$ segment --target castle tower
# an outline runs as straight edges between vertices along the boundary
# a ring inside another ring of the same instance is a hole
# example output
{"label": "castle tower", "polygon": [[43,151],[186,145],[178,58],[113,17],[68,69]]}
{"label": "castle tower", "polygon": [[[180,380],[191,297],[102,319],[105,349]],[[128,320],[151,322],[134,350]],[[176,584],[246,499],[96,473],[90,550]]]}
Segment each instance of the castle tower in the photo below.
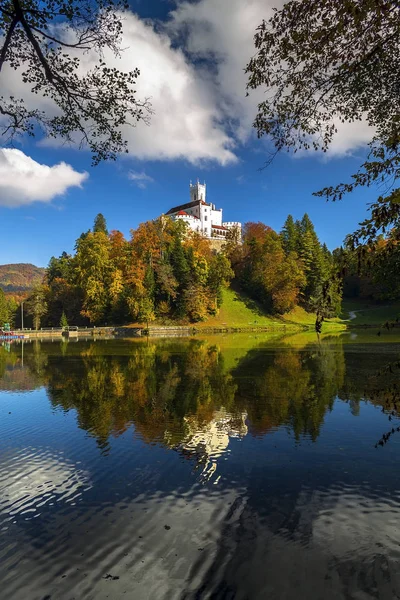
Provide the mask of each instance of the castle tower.
{"label": "castle tower", "polygon": [[200,184],[199,180],[197,178],[197,182],[193,185],[190,181],[190,201],[198,201],[202,200],[202,201],[206,202],[206,184]]}

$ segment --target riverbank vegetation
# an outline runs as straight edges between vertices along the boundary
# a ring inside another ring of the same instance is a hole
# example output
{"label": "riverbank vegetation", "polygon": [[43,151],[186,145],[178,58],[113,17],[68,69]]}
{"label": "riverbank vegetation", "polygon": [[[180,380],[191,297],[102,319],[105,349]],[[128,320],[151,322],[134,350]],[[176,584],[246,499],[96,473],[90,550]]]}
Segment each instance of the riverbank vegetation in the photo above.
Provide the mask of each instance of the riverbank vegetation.
{"label": "riverbank vegetation", "polygon": [[[393,240],[393,231],[366,249],[352,246],[351,238],[346,238],[344,246],[331,253],[318,239],[313,224],[307,215],[296,221],[289,214],[280,233],[261,223],[248,223],[244,225],[242,239],[233,231],[217,254],[208,240],[186,229],[185,225],[165,217],[140,224],[127,240],[120,231],[108,231],[104,215],[98,215],[91,230],[84,233],[76,240],[74,253],[51,258],[42,283],[36,286],[24,300],[25,326],[39,328],[73,325],[151,325],[195,324],[196,328],[235,329],[251,328],[314,327],[317,313],[332,326],[381,325],[398,317],[399,282],[395,275],[399,258],[399,250]],[[10,322],[12,326],[20,326],[20,298],[0,291],[0,322]],[[345,303],[342,310],[342,290]]]}
{"label": "riverbank vegetation", "polygon": [[35,287],[26,302],[26,311],[35,326],[57,326],[61,323],[95,325],[137,323],[212,323],[216,320],[226,319],[229,326],[264,326],[293,323],[312,325],[317,311],[326,318],[340,315],[341,288],[332,278],[335,268],[334,256],[318,239],[311,221],[307,215],[297,222],[289,215],[280,234],[263,223],[248,223],[244,226],[242,240],[234,230],[218,253],[213,250],[209,240],[187,229],[186,225],[163,216],[141,224],[131,234],[128,241],[119,230],[109,232],[103,215],[98,215],[91,230],[85,232],[76,240],[74,253],[51,258],[42,284]]}

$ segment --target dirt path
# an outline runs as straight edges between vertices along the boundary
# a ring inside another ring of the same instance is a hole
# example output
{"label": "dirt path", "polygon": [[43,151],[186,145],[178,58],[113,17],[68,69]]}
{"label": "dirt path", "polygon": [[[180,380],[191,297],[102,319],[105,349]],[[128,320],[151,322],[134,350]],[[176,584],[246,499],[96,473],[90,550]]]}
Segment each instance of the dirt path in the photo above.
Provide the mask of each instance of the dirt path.
{"label": "dirt path", "polygon": [[348,311],[348,314],[349,320],[353,320],[357,317],[357,313],[363,312],[362,313],[381,309],[390,307],[387,305],[383,305],[381,306],[377,306],[366,308]]}

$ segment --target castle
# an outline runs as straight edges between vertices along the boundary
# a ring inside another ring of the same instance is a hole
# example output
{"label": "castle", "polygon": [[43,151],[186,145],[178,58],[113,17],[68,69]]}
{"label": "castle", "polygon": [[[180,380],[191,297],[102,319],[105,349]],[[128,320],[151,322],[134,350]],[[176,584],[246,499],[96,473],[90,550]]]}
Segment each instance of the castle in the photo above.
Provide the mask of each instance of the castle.
{"label": "castle", "polygon": [[241,223],[237,222],[222,222],[222,209],[217,209],[214,204],[206,202],[206,186],[205,182],[201,185],[198,179],[195,184],[190,183],[190,202],[171,208],[166,214],[175,220],[179,219],[183,221],[193,230],[202,234],[204,237],[224,239],[229,231],[234,228],[238,229],[239,237],[241,233]]}

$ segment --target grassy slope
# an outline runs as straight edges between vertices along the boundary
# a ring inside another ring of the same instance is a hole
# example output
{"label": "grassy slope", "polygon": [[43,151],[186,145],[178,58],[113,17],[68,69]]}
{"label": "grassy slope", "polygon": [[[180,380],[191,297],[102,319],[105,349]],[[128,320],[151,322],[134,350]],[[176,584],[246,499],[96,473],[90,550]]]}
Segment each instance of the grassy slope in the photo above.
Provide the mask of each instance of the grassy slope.
{"label": "grassy slope", "polygon": [[[280,316],[267,315],[257,303],[229,288],[223,291],[223,302],[219,312],[215,317],[211,317],[205,322],[200,324],[196,324],[196,328],[206,328],[213,327],[217,328],[230,327],[234,328],[257,327],[262,327],[281,328],[285,327],[298,329],[300,325],[313,327],[315,320],[315,315],[308,313],[303,309],[298,307],[286,315]],[[334,328],[343,327],[339,320],[329,320],[329,326]]]}
{"label": "grassy slope", "polygon": [[[260,305],[243,294],[229,288],[223,290],[223,302],[218,314],[214,317],[210,317],[205,321],[191,324],[198,330],[233,328],[241,329],[262,328],[280,329],[282,332],[287,329],[297,331],[302,328],[308,328],[313,329],[315,322],[315,314],[306,312],[303,308],[297,307],[289,313],[281,316],[277,315],[267,315]],[[342,330],[346,328],[346,323],[339,319],[328,319],[323,326],[323,330]],[[151,322],[150,327],[169,325],[188,325],[188,322],[164,322],[160,320]],[[132,323],[126,327],[131,327],[146,326],[143,323]]]}
{"label": "grassy slope", "polygon": [[[374,305],[369,302],[354,300],[344,300],[343,305],[342,318],[349,321],[348,322],[350,326],[375,325],[378,327],[389,321],[393,321],[400,316],[400,303],[393,303],[389,305]],[[350,315],[351,311],[355,313],[355,318],[349,320]]]}

